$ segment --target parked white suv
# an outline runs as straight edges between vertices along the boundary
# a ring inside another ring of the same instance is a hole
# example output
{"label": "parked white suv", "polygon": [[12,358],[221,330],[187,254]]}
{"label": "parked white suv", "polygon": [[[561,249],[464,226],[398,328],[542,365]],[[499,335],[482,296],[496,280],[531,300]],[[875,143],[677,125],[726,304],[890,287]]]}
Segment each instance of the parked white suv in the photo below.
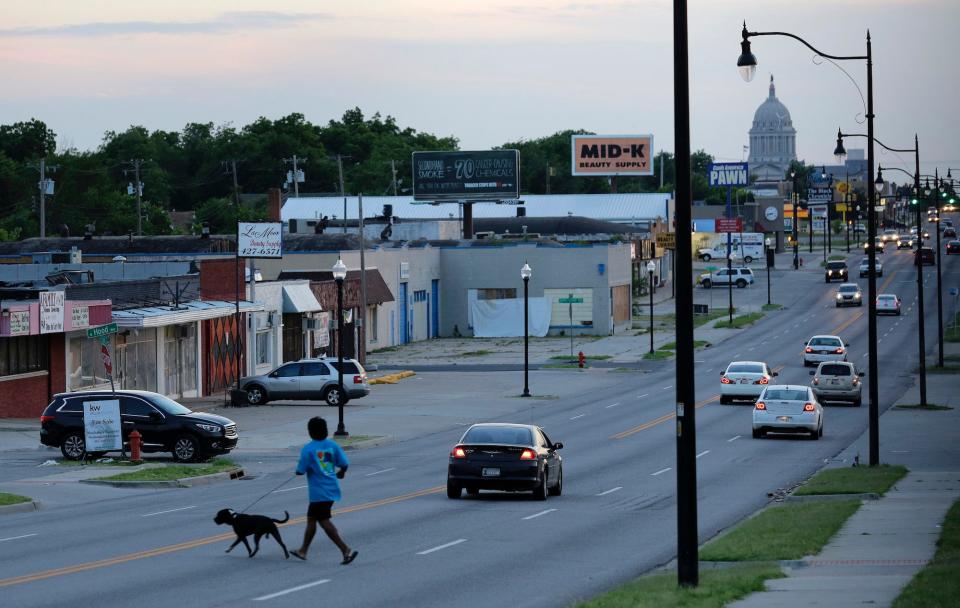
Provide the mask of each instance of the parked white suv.
{"label": "parked white suv", "polygon": [[335,356],[286,363],[267,374],[242,378],[238,387],[246,392],[246,400],[251,405],[261,405],[271,400],[325,400],[328,405],[335,406],[346,403],[350,399],[363,397],[369,394],[370,390],[366,373],[361,364],[355,359],[343,359],[343,395],[339,387],[338,360]]}
{"label": "parked white suv", "polygon": [[754,284],[754,276],[752,270],[748,268],[736,267],[729,270],[726,267],[709,274],[701,275],[699,282],[701,286],[708,289],[714,286],[733,284],[739,288],[744,288],[749,284]]}

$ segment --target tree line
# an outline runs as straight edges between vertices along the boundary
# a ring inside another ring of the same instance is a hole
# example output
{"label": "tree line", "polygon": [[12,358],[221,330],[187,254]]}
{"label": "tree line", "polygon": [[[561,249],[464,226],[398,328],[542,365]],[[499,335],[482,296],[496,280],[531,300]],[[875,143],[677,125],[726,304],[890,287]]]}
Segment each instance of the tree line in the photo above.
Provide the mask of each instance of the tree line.
{"label": "tree line", "polygon": [[[205,221],[214,233],[234,231],[236,221],[266,219],[266,190],[277,187],[293,190],[292,160],[295,155],[304,180],[296,184],[301,194],[337,194],[340,190],[340,162],[343,168],[343,191],[348,194],[386,195],[411,193],[411,154],[415,151],[460,149],[455,136],[440,136],[399,126],[394,118],[377,113],[367,117],[356,107],[324,125],[313,124],[298,112],[273,120],[263,117],[241,128],[210,123],[189,123],[180,131],[151,130],[135,125],[123,131],[107,131],[96,150],[57,149],[57,135],[40,119],[0,126],[0,240],[18,240],[40,235],[40,160],[45,161],[46,179],[54,181],[52,193],[45,196],[46,235],[81,235],[89,230],[98,235],[125,235],[135,232],[137,224],[136,177],[140,179],[142,233],[147,234],[196,233]],[[575,177],[570,175],[570,135],[585,132],[568,130],[542,138],[505,143],[500,147],[520,150],[522,192],[532,194],[610,193],[612,183],[605,177]],[[654,159],[655,176],[617,179],[617,192],[671,192],[675,188],[673,154],[660,151]],[[725,201],[726,189],[708,187],[706,173],[712,156],[701,150],[691,155],[694,199],[717,205]]]}

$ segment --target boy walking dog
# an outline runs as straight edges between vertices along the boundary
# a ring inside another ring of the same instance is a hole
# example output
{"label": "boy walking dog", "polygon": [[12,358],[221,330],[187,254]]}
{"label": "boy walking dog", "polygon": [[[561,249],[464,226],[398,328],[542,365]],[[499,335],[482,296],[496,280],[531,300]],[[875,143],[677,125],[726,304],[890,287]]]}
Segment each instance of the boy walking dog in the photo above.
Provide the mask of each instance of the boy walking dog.
{"label": "boy walking dog", "polygon": [[308,423],[308,432],[311,439],[302,449],[295,474],[307,476],[310,503],[307,514],[307,523],[301,547],[289,553],[295,557],[305,561],[318,524],[330,539],[342,552],[342,565],[350,564],[357,556],[358,552],[352,549],[343,541],[331,520],[331,510],[333,503],[342,497],[338,479],[343,479],[349,463],[341,447],[336,443],[328,438],[328,429],[326,421],[319,417],[312,417]]}

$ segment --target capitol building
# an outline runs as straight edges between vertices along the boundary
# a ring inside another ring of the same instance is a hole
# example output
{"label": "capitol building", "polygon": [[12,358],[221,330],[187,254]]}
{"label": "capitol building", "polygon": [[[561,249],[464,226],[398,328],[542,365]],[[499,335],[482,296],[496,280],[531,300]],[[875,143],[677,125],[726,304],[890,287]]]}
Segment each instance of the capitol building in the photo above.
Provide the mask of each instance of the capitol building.
{"label": "capitol building", "polygon": [[771,74],[768,98],[757,108],[749,134],[749,174],[757,182],[772,182],[784,180],[791,161],[796,160],[796,130],[793,126],[789,111],[776,97],[774,81]]}

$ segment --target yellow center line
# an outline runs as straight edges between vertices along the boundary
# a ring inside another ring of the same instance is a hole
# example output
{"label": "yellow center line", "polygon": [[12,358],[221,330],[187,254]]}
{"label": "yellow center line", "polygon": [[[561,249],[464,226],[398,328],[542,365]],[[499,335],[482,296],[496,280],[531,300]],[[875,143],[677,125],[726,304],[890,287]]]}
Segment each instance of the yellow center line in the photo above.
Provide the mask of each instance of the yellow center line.
{"label": "yellow center line", "polygon": [[[676,416],[675,412],[671,412],[652,420],[611,436],[610,439],[622,439],[657,425],[675,418]],[[719,399],[719,395],[715,395],[711,397],[696,403],[695,408],[699,409]]]}
{"label": "yellow center line", "polygon": [[[225,533],[148,550],[128,554],[96,561],[88,562],[0,580],[0,588],[20,584],[38,581],[59,576],[82,572],[189,549],[227,540],[235,537],[234,533]],[[392,504],[419,497],[442,492],[446,486],[437,486],[357,505],[334,510],[333,514],[344,514]],[[280,526],[288,526],[302,523],[306,521],[305,517],[293,518]]]}

